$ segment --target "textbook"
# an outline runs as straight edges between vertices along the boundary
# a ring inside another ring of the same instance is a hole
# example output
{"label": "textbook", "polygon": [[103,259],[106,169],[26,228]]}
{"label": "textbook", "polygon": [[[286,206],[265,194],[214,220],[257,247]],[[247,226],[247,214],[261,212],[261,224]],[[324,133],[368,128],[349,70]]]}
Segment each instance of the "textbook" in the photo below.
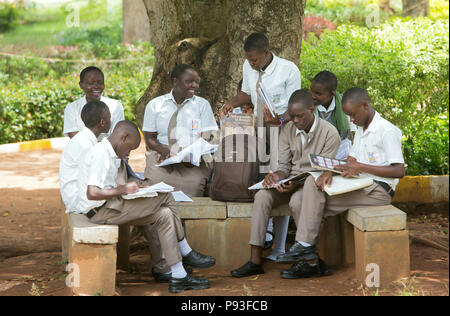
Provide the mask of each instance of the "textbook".
{"label": "textbook", "polygon": [[[344,165],[348,162],[345,160],[341,160],[333,158],[326,157],[313,154],[309,154],[309,158],[312,168],[325,171],[331,171],[335,173],[341,174],[343,172],[334,169],[335,166],[342,165]],[[351,177],[355,178],[360,178],[358,177],[360,176],[356,175]]]}
{"label": "textbook", "polygon": [[167,166],[173,164],[184,162],[189,162],[196,167],[200,166],[201,158],[202,155],[214,153],[217,149],[219,145],[212,145],[202,138],[200,138],[189,146],[185,148],[175,155],[166,159],[159,164],[156,164],[157,167]]}
{"label": "textbook", "polygon": [[307,172],[305,172],[298,175],[290,177],[289,178],[278,181],[276,184],[271,187],[264,187],[263,184],[264,180],[263,180],[248,188],[250,190],[255,190],[266,189],[275,188],[281,184],[286,183],[292,181],[297,181],[303,183],[309,175],[309,173]]}
{"label": "textbook", "polygon": [[[366,176],[362,176],[358,178],[345,178],[339,175],[333,176],[332,182],[330,186],[325,186],[324,190],[329,196],[336,195],[346,193],[364,188],[369,186],[373,184],[373,179]],[[308,172],[317,180],[323,172]]]}
{"label": "textbook", "polygon": [[158,195],[157,193],[159,192],[164,193],[168,193],[174,191],[173,187],[164,183],[165,182],[160,182],[160,183],[144,188],[140,188],[137,192],[130,194],[125,194],[121,197],[128,200],[138,198],[143,198],[154,197]]}
{"label": "textbook", "polygon": [[255,135],[255,120],[253,114],[238,114],[232,113],[225,117],[221,121],[221,138],[224,138],[230,135],[241,134],[245,134],[253,136]]}
{"label": "textbook", "polygon": [[270,100],[262,83],[261,81],[260,86],[257,90],[258,98],[263,102],[265,106],[269,111],[273,118],[274,116],[275,118],[275,112],[273,103]]}

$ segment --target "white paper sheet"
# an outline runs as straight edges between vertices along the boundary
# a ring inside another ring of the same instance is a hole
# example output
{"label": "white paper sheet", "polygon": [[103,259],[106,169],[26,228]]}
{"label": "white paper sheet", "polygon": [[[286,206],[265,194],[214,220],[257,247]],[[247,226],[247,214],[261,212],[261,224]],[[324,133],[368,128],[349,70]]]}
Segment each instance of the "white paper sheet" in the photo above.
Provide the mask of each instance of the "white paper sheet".
{"label": "white paper sheet", "polygon": [[213,145],[209,143],[202,138],[199,138],[196,142],[185,148],[176,155],[168,158],[156,166],[160,167],[178,163],[184,162],[186,157],[189,157],[189,162],[193,165],[198,167],[200,164],[202,155],[213,153],[218,149],[218,145]]}
{"label": "white paper sheet", "polygon": [[193,202],[193,200],[187,195],[182,191],[176,191],[171,193],[175,201],[178,202]]}

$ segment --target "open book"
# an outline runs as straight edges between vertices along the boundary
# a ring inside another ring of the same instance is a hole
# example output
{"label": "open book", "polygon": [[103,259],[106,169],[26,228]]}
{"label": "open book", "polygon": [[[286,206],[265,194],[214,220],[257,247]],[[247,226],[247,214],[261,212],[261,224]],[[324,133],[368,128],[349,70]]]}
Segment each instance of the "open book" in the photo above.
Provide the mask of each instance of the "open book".
{"label": "open book", "polygon": [[248,188],[250,190],[255,190],[266,189],[275,188],[281,184],[286,183],[292,181],[296,181],[300,183],[303,183],[309,175],[309,173],[307,172],[294,176],[290,177],[286,179],[278,181],[274,186],[270,187],[264,187],[263,184],[264,180],[263,180]]}
{"label": "open book", "polygon": [[[373,184],[373,179],[368,177],[352,178],[345,178],[339,175],[333,176],[332,184],[329,186],[325,186],[324,191],[329,195],[336,195],[345,193],[361,189],[369,186]],[[303,183],[309,175],[313,176],[316,181],[323,172],[317,171],[319,172],[308,172],[302,173],[296,176],[285,179],[278,182],[273,187],[267,188],[262,186],[264,180],[248,188],[250,190],[255,190],[275,188],[282,183],[285,183],[291,181],[298,181]]]}
{"label": "open book", "polygon": [[[331,171],[335,173],[341,174],[343,172],[334,169],[335,166],[342,165],[344,165],[348,162],[345,160],[341,160],[333,158],[326,157],[313,154],[310,154],[309,157],[310,162],[312,167],[315,169],[327,171]],[[359,178],[359,176],[354,174],[353,178]]]}
{"label": "open book", "polygon": [[155,166],[160,167],[178,163],[185,162],[189,162],[193,165],[198,167],[200,164],[202,155],[214,153],[217,149],[219,145],[213,145],[209,143],[202,138],[200,138],[189,146],[180,151],[179,153],[174,156],[168,158],[163,161]]}
{"label": "open book", "polygon": [[[330,186],[325,186],[324,190],[327,194],[331,196],[345,193],[358,190],[369,186],[373,184],[373,179],[365,176],[362,176],[358,178],[345,178],[339,175],[333,176],[332,182]],[[311,175],[317,180],[323,172],[310,172]]]}
{"label": "open book", "polygon": [[166,193],[174,191],[173,187],[164,183],[165,182],[160,182],[160,183],[144,188],[140,188],[137,192],[130,194],[125,194],[121,197],[128,200],[131,199],[149,197],[154,197],[158,195],[157,192]]}
{"label": "open book", "polygon": [[267,91],[264,87],[262,83],[261,81],[260,86],[257,90],[257,94],[259,99],[262,101],[269,111],[271,113],[272,117],[275,117],[275,111],[273,103],[270,100],[266,91]]}

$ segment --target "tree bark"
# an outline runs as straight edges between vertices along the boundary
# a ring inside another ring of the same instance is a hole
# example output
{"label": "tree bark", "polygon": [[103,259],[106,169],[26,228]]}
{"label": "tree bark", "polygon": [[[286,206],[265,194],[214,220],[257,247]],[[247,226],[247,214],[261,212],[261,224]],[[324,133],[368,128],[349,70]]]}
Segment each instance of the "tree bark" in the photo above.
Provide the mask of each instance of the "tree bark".
{"label": "tree bark", "polygon": [[404,17],[408,16],[412,17],[427,16],[429,15],[429,0],[403,0],[402,3],[403,5],[402,14]]}
{"label": "tree bark", "polygon": [[154,46],[155,64],[150,84],[141,98],[136,105],[135,110],[137,122],[141,127],[146,105],[150,100],[171,90],[170,73],[173,67],[180,62],[192,65],[200,74],[201,82],[198,94],[208,100],[216,114],[221,106],[237,92],[237,85],[242,76],[242,66],[245,59],[243,47],[245,39],[253,32],[262,32],[268,37],[271,44],[271,49],[276,55],[298,64],[301,50],[302,30],[302,23],[305,5],[305,0],[256,0],[252,1],[232,0],[143,0],[145,5],[149,19],[151,38]]}

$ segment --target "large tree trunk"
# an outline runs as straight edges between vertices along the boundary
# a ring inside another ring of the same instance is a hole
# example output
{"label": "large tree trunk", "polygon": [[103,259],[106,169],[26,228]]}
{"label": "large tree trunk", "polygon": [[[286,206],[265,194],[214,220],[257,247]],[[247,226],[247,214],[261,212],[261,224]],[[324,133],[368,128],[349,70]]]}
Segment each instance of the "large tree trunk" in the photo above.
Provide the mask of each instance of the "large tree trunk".
{"label": "large tree trunk", "polygon": [[270,40],[272,50],[276,55],[298,64],[301,50],[302,21],[304,13],[305,0],[257,0],[253,1],[231,0],[143,0],[149,17],[151,38],[154,45],[155,63],[152,79],[149,86],[136,106],[135,111],[138,123],[141,127],[146,104],[155,97],[169,92],[171,88],[170,73],[175,64],[180,63],[190,64],[199,72],[201,79],[200,89],[198,94],[208,100],[216,114],[225,101],[236,94],[238,83],[242,76],[242,65],[245,59],[243,45],[247,36],[254,32],[264,32]]}
{"label": "large tree trunk", "polygon": [[402,14],[404,17],[408,16],[412,17],[427,16],[429,15],[429,0],[403,0],[402,3],[403,5]]}

